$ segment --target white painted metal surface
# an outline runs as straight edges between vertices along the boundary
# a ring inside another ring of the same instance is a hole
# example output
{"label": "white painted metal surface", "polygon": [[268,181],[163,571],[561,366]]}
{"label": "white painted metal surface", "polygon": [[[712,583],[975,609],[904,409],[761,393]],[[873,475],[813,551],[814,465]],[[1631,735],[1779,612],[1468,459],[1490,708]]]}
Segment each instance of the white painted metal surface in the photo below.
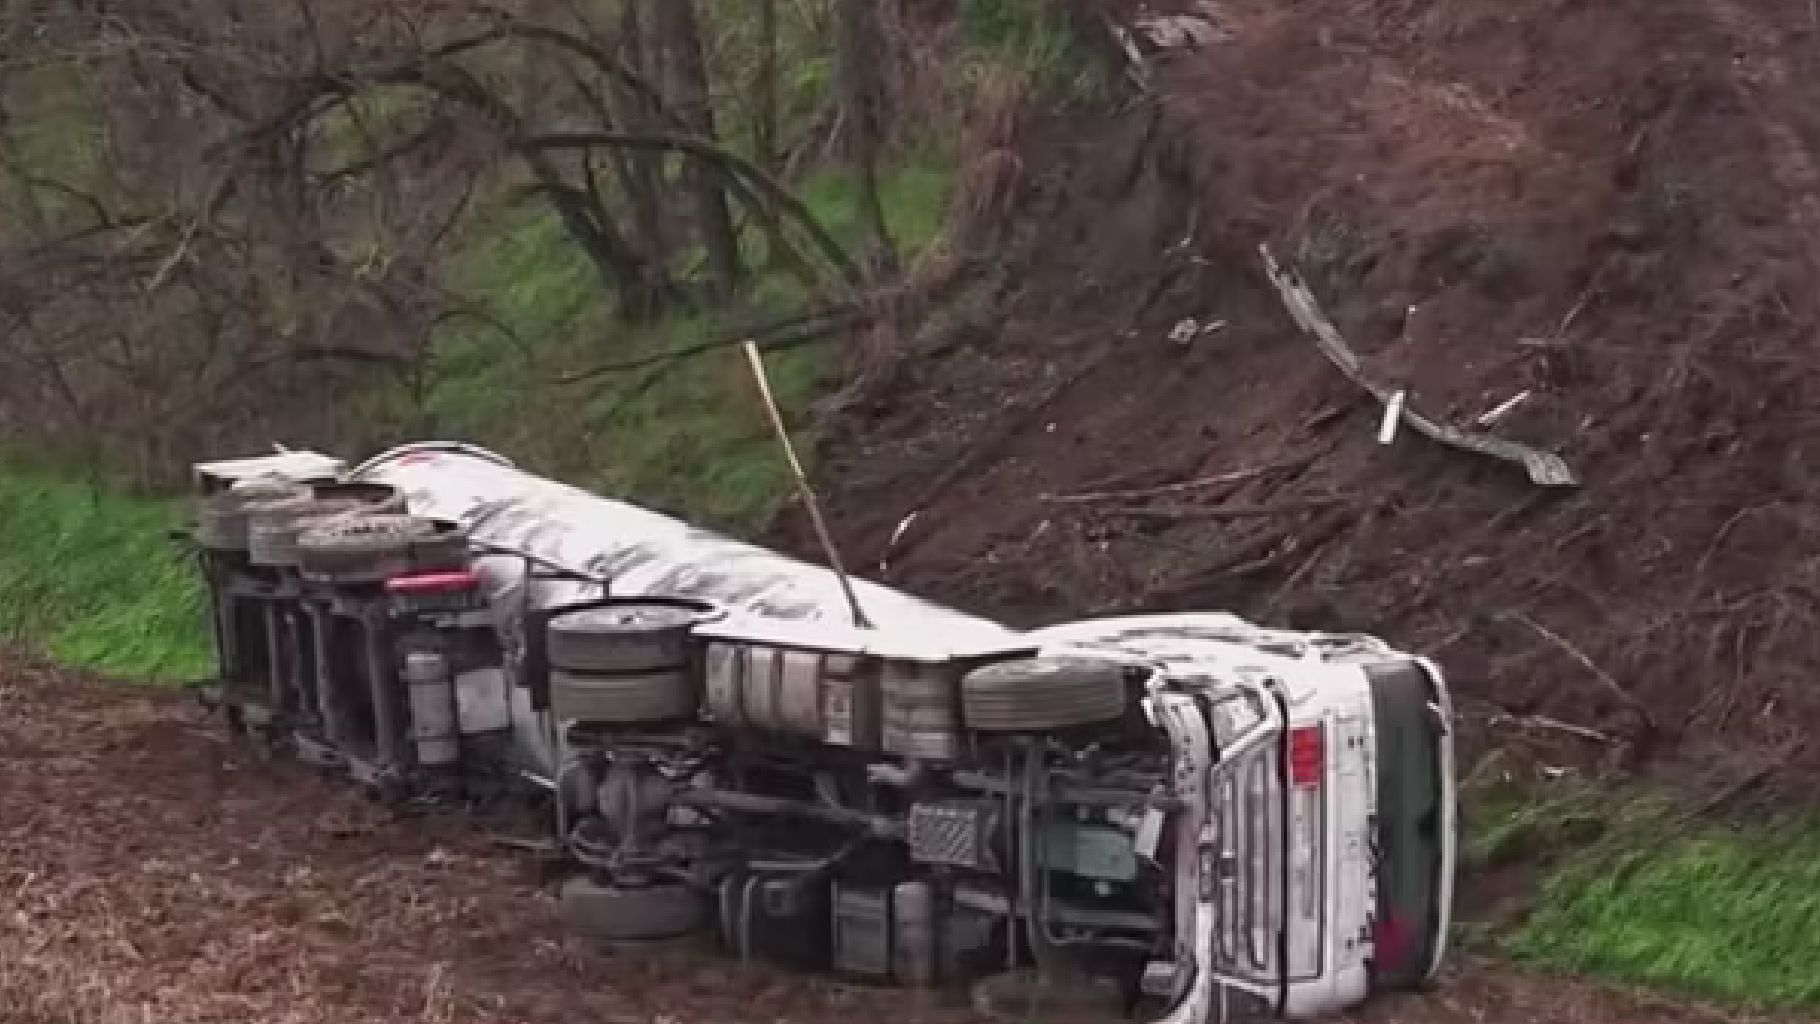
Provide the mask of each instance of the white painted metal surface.
{"label": "white painted metal surface", "polygon": [[347,467],[342,460],[311,451],[284,452],[263,456],[200,463],[193,466],[193,475],[204,491],[262,476],[270,476],[299,481],[327,480],[339,476]]}
{"label": "white painted metal surface", "polygon": [[[355,470],[355,478],[395,486],[405,493],[413,513],[462,523],[477,544],[532,557],[544,565],[599,579],[611,578],[614,596],[685,596],[709,600],[725,608],[731,617],[791,621],[803,627],[824,626],[833,634],[853,633],[847,603],[833,571],[704,530],[670,517],[524,472],[487,454],[417,445],[381,454]],[[1008,642],[1011,632],[999,624],[933,604],[869,581],[855,580],[855,589],[876,634],[900,645],[915,637],[915,648],[931,659]],[[482,557],[479,568],[497,605],[545,607],[601,594],[599,584],[525,578],[523,557],[499,554]]]}

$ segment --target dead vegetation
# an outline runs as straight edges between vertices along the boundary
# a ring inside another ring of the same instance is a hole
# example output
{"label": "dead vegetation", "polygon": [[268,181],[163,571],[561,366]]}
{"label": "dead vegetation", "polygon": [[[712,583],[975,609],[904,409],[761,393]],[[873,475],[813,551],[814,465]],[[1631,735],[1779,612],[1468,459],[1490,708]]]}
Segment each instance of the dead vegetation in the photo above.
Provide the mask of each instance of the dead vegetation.
{"label": "dead vegetation", "polygon": [[[791,345],[844,332],[848,312],[874,288],[901,288],[898,253],[879,200],[879,170],[913,129],[957,118],[956,85],[939,88],[953,35],[912,24],[915,5],[846,2],[703,9],[692,0],[502,5],[476,0],[307,1],[247,8],[231,0],[156,0],[114,10],[23,1],[0,8],[0,226],[0,350],[11,373],[0,384],[0,421],[10,438],[123,469],[141,482],[165,479],[194,454],[286,438],[361,447],[421,422],[450,331],[485,334],[499,350],[532,350],[542,343],[463,286],[463,268],[502,211],[540,210],[584,258],[598,288],[584,299],[615,314],[605,331],[629,333],[672,314],[725,312],[740,323],[733,336]],[[816,170],[857,167],[858,238],[838,240],[798,190]],[[783,325],[737,315],[758,287],[791,296]],[[629,360],[609,335],[595,341],[599,377]]]}
{"label": "dead vegetation", "polygon": [[[898,393],[853,402],[828,479],[844,543],[867,557],[889,547],[895,582],[1024,621],[1144,609],[1227,608],[1302,627],[1374,631],[1441,656],[1472,703],[1474,751],[1546,719],[1574,756],[1636,767],[1699,766],[1714,793],[1767,793],[1759,751],[1779,754],[1771,779],[1811,778],[1815,751],[1793,741],[1820,713],[1809,678],[1820,656],[1812,541],[1813,334],[1820,315],[1804,282],[1819,257],[1804,226],[1814,199],[1812,90],[1790,71],[1815,32],[1804,6],[1778,3],[1556,4],[1514,15],[1501,5],[1441,2],[1296,5],[1219,3],[1223,39],[1160,61],[1150,83],[1154,103],[1089,125],[1077,117],[1032,126],[1019,158],[1043,171],[1018,198],[1013,281],[993,296],[998,311],[962,341],[928,339]],[[1380,410],[1301,336],[1255,261],[1260,242],[1293,259],[1372,377],[1438,421],[1558,452],[1583,481],[1579,489],[1538,489],[1519,470],[1410,435],[1379,445]]]}

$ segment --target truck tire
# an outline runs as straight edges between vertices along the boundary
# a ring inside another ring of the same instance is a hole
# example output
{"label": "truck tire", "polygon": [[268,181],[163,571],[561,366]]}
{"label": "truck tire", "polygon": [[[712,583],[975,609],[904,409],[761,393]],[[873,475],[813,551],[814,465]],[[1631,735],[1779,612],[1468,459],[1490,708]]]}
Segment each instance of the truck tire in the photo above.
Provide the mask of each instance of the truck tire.
{"label": "truck tire", "polygon": [[434,525],[430,520],[395,514],[369,514],[364,512],[344,515],[312,526],[301,533],[297,540],[299,567],[306,576],[332,582],[377,582],[389,576],[412,571],[412,543],[434,536]]}
{"label": "truck tire", "polygon": [[326,482],[308,487],[310,503],[293,511],[273,511],[249,516],[247,527],[247,549],[250,561],[256,564],[277,567],[295,567],[299,561],[298,539],[304,531],[333,517],[349,513],[384,514],[403,514],[407,506],[403,493],[390,485],[359,482]]}
{"label": "truck tire", "polygon": [[689,659],[690,629],[699,614],[687,607],[651,602],[629,602],[582,609],[557,615],[548,624],[547,642],[548,660],[554,668],[583,673],[645,673],[682,667]]}
{"label": "truck tire", "polygon": [[557,721],[627,724],[667,721],[693,717],[697,712],[698,696],[693,675],[682,667],[639,673],[594,674],[555,669],[550,673],[550,707]]}
{"label": "truck tire", "polygon": [[676,938],[698,930],[705,925],[708,917],[706,902],[700,894],[683,885],[671,883],[629,888],[600,883],[585,874],[564,879],[559,896],[563,921],[573,933],[589,939],[608,942],[640,942]]}
{"label": "truck tire", "polygon": [[1040,731],[1105,722],[1119,718],[1126,709],[1126,681],[1130,668],[1118,662],[1078,657],[1046,657],[1015,660],[988,665],[965,674],[960,684],[964,724],[971,729],[990,732],[1017,732]]}

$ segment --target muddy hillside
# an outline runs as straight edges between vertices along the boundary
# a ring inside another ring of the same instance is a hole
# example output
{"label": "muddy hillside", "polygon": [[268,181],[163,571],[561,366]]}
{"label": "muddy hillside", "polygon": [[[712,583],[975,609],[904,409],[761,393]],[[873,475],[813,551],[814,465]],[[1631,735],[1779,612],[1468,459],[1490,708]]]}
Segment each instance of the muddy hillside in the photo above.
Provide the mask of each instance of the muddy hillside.
{"label": "muddy hillside", "polygon": [[[900,584],[1016,620],[1145,609],[1224,607],[1297,625],[1376,631],[1445,660],[1475,724],[1541,719],[1578,726],[1594,754],[1650,763],[1702,764],[1731,779],[1762,779],[1770,765],[1820,766],[1799,737],[1819,717],[1820,593],[1814,556],[1817,204],[1820,79],[1806,72],[1820,44],[1820,23],[1805,0],[1529,0],[1219,0],[1203,45],[1158,56],[1144,98],[1105,121],[1025,124],[1014,141],[1013,266],[975,267],[972,300],[846,394],[822,474],[848,556]],[[1406,427],[1380,445],[1381,407],[1330,362],[1288,314],[1259,257],[1263,244],[1299,274],[1377,381],[1432,418],[1559,452],[1581,486],[1541,488],[1507,462],[1438,445]]]}

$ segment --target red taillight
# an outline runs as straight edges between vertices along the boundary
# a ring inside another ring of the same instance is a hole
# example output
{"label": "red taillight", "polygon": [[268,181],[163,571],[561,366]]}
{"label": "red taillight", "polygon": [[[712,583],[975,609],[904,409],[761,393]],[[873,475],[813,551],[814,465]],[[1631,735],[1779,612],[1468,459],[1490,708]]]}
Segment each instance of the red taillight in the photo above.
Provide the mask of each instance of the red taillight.
{"label": "red taillight", "polygon": [[466,592],[477,589],[480,581],[477,573],[471,570],[453,570],[388,578],[385,584],[387,592],[392,595],[407,596]]}
{"label": "red taillight", "polygon": [[1289,735],[1289,777],[1292,785],[1297,788],[1317,788],[1322,785],[1324,773],[1324,736],[1322,727],[1317,725],[1292,729]]}
{"label": "red taillight", "polygon": [[1409,954],[1410,936],[1402,919],[1393,914],[1373,923],[1374,954],[1373,958],[1375,967],[1379,972],[1394,971],[1402,968]]}

